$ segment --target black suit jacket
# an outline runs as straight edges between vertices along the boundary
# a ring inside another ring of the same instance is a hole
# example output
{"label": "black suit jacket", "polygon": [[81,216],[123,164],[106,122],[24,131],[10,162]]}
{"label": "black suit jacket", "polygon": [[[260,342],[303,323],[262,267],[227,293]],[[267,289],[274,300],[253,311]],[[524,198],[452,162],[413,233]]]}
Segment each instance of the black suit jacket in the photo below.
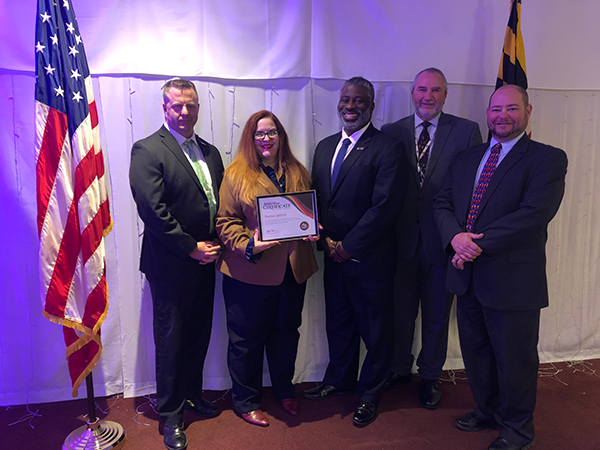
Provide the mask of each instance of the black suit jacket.
{"label": "black suit jacket", "polygon": [[[524,310],[541,308],[548,305],[545,246],[547,239],[547,226],[558,210],[564,193],[567,159],[565,152],[560,149],[533,141],[524,135],[497,167],[482,198],[473,228],[473,233],[484,233],[483,238],[475,241],[484,252],[471,263],[466,263],[463,271],[456,269],[449,264],[447,279],[448,290],[459,295],[464,294],[471,283],[473,291],[481,303],[488,308],[504,310]],[[435,213],[443,243],[449,255],[454,253],[450,242],[455,235],[466,230],[466,222],[478,167],[489,144],[484,144],[460,153],[452,165],[450,173],[435,201]]]}
{"label": "black suit jacket", "polygon": [[394,240],[393,223],[404,199],[407,181],[407,169],[404,154],[400,150],[400,143],[378,130],[371,124],[341,165],[335,186],[331,190],[331,163],[337,145],[341,138],[341,132],[326,138],[319,143],[316,149],[313,162],[312,176],[313,184],[316,189],[320,224],[323,226],[322,237],[328,236],[335,241],[341,241],[345,250],[360,263],[344,263],[346,268],[362,279],[377,279],[394,275]]}
{"label": "black suit jacket", "polygon": [[475,122],[441,112],[422,187],[419,181],[415,144],[414,115],[408,116],[396,122],[384,125],[381,130],[402,142],[409,166],[408,184],[406,198],[396,223],[397,249],[399,259],[408,261],[413,258],[420,234],[425,254],[429,263],[444,263],[447,257],[444,251],[435,220],[433,205],[434,196],[440,189],[452,161],[459,152],[482,143],[479,125]]}
{"label": "black suit jacket", "polygon": [[[216,237],[216,232],[210,232],[210,218],[208,202],[197,175],[176,140],[166,127],[162,126],[157,132],[135,143],[132,150],[130,173],[130,184],[139,215],[145,225],[140,262],[140,270],[148,275],[161,276],[172,276],[198,271],[198,262],[189,256],[196,247],[198,241],[210,240]],[[214,193],[217,198],[223,175],[223,165],[221,157],[217,149],[196,135],[196,140],[202,151],[210,171]]]}

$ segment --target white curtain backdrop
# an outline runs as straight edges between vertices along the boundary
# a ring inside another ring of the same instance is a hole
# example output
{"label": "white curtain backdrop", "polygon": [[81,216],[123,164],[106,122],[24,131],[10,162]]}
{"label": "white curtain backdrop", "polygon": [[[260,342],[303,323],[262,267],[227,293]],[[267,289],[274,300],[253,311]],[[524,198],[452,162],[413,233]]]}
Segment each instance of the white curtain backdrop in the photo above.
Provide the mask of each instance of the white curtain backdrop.
{"label": "white curtain backdrop", "polygon": [[[155,392],[151,301],[148,286],[138,269],[139,247],[143,225],[138,219],[128,184],[130,150],[133,142],[154,132],[164,121],[160,88],[166,79],[178,74],[195,80],[202,107],[196,131],[219,148],[226,164],[230,162],[246,119],[260,109],[272,110],[286,127],[296,155],[309,168],[316,142],[340,129],[335,109],[341,79],[360,74],[376,82],[376,107],[373,121],[376,127],[411,113],[410,82],[417,70],[433,65],[445,71],[450,83],[445,111],[478,121],[485,134],[485,109],[495,79],[509,11],[509,1],[471,0],[374,1],[360,0],[303,1],[295,0],[145,1],[141,0],[92,2],[73,0],[93,77],[100,118],[102,144],[107,161],[111,209],[115,226],[107,241],[107,273],[110,299],[109,314],[101,333],[105,351],[94,372],[96,396],[118,393],[134,396]],[[566,195],[557,217],[550,225],[547,268],[550,282],[550,307],[543,310],[539,349],[543,361],[600,358],[600,217],[600,182],[594,174],[600,169],[599,147],[600,103],[600,53],[593,18],[600,17],[600,3],[593,1],[523,0],[522,23],[533,113],[531,122],[532,138],[566,149],[569,159]],[[64,353],[61,328],[41,317],[36,218],[33,91],[35,80],[33,69],[35,3],[0,1],[0,265],[0,406],[70,399],[71,388]],[[308,282],[295,381],[320,380],[328,361],[321,271]],[[205,389],[223,389],[231,386],[225,360],[227,340],[219,277],[213,331],[205,372]],[[454,318],[446,368],[462,368]]]}

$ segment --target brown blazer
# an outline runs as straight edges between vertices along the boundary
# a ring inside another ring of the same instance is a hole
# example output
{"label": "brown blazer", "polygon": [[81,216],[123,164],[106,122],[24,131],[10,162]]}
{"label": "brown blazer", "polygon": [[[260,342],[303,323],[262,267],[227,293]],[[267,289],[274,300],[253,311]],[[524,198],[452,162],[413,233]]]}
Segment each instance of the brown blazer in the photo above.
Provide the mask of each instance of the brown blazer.
{"label": "brown blazer", "polygon": [[[233,196],[231,179],[226,174],[220,189],[220,206],[217,214],[216,227],[217,233],[225,247],[216,267],[221,272],[241,282],[257,285],[274,286],[281,284],[284,280],[288,258],[297,283],[304,283],[318,268],[311,243],[302,240],[283,242],[279,245],[269,248],[262,253],[262,257],[253,264],[246,259],[245,252],[248,242],[254,235],[254,231],[258,226],[255,203],[248,204]],[[268,188],[257,186],[256,195],[275,194],[279,193],[266,174],[260,173]]]}

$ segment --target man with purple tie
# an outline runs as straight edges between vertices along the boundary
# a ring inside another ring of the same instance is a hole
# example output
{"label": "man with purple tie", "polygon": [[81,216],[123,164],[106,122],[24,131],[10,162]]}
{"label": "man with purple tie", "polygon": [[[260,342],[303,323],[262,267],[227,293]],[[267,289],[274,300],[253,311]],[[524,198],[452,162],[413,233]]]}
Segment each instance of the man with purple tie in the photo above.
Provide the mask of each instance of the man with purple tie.
{"label": "man with purple tie", "polygon": [[[320,223],[323,228],[319,245],[325,252],[324,284],[326,308],[326,323],[330,360],[322,384],[303,393],[305,397],[311,399],[323,399],[336,395],[350,395],[357,388],[360,400],[353,418],[353,424],[358,427],[366,426],[376,419],[378,406],[389,369],[393,347],[392,295],[395,261],[393,224],[403,200],[407,174],[403,154],[397,141],[376,129],[371,123],[375,95],[373,85],[363,77],[354,77],[343,84],[338,105],[338,112],[343,130],[319,142],[315,152],[311,177],[317,193]],[[362,336],[367,351],[357,386],[360,342]]]}

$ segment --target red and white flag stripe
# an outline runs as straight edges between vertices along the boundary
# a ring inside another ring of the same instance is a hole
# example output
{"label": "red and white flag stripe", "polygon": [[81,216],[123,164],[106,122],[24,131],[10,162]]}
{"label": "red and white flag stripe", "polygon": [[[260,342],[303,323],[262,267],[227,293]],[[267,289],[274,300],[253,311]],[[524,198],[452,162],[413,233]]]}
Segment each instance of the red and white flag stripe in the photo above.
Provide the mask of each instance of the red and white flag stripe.
{"label": "red and white flag stripe", "polygon": [[[99,330],[106,316],[108,307],[108,294],[105,272],[104,236],[109,233],[112,226],[105,183],[105,173],[98,126],[98,121],[90,76],[85,81],[90,114],[84,119],[69,140],[67,115],[36,101],[37,149],[38,228],[40,239],[40,277],[44,314],[48,319],[66,326],[65,334],[70,370],[73,381],[73,395],[77,396],[77,388],[96,363],[102,351],[99,335]],[[91,349],[82,348],[92,341]],[[78,359],[75,353],[81,349],[82,353]]]}

